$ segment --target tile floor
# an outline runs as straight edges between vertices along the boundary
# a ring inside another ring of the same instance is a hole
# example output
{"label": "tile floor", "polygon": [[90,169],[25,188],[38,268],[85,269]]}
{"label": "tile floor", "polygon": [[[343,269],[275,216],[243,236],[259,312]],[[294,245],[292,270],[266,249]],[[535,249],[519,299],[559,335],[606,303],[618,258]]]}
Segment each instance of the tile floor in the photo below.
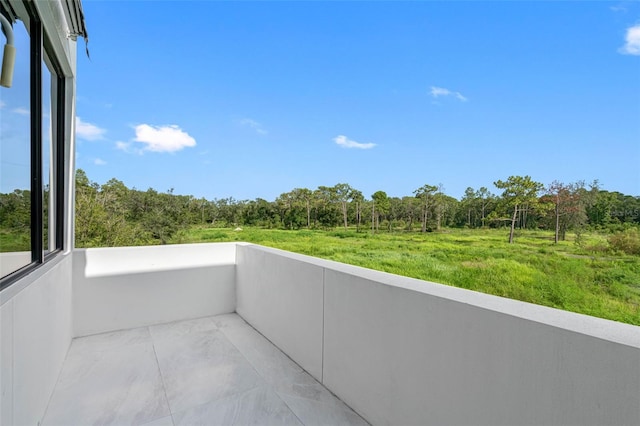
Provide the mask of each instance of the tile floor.
{"label": "tile floor", "polygon": [[74,339],[41,426],[124,425],[167,426],[202,425],[368,425],[365,421],[236,314],[229,314],[102,334]]}

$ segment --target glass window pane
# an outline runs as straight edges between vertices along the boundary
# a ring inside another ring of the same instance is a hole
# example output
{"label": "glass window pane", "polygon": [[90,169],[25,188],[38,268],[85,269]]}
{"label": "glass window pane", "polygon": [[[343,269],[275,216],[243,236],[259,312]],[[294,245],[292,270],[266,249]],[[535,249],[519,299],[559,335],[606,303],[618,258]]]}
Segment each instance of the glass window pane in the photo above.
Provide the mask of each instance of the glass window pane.
{"label": "glass window pane", "polygon": [[55,223],[51,216],[56,211],[52,204],[56,198],[51,195],[52,172],[54,168],[52,144],[52,113],[51,102],[52,98],[51,93],[52,88],[51,79],[51,72],[43,61],[42,68],[42,166],[43,188],[43,247],[45,254],[55,248],[55,236],[53,227],[49,225]]}
{"label": "glass window pane", "polygon": [[6,276],[31,262],[31,240],[30,155],[30,53],[29,36],[23,23],[19,21],[13,25],[16,50],[16,57],[12,87],[8,88],[0,87],[0,276]]}

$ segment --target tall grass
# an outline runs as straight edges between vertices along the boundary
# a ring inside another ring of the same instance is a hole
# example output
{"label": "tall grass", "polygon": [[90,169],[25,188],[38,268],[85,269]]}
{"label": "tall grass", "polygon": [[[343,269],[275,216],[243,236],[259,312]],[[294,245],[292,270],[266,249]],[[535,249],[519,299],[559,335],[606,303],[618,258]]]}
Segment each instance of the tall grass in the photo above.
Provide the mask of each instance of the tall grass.
{"label": "tall grass", "polygon": [[194,228],[179,235],[175,242],[246,241],[309,255],[510,298],[632,324],[640,325],[640,257],[613,251],[603,251],[602,245],[607,243],[606,238],[597,234],[582,236],[580,246],[570,240],[553,245],[553,234],[540,231],[519,232],[515,244],[507,244],[505,232],[500,230],[453,230],[431,233],[358,233],[354,230],[326,231],[307,230],[293,231],[247,228],[241,231],[211,228]]}
{"label": "tall grass", "polygon": [[29,251],[31,244],[30,236],[30,232],[28,229],[22,232],[12,232],[4,230],[0,230],[0,252],[12,252]]}

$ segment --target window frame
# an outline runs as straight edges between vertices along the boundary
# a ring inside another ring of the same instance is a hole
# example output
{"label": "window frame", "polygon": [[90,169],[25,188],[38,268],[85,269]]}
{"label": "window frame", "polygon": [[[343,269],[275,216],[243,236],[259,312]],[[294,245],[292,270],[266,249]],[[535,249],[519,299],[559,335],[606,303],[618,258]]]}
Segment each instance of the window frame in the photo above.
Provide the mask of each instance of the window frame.
{"label": "window frame", "polygon": [[[44,53],[41,63],[41,67],[46,65],[51,75],[51,85],[55,87],[50,96],[51,132],[50,148],[51,164],[51,181],[49,185],[49,197],[53,202],[53,208],[49,210],[49,227],[53,227],[53,233],[49,236],[53,236],[54,246],[49,240],[49,247],[42,247],[44,263],[64,249],[65,224],[65,211],[64,186],[65,180],[65,140],[66,80],[61,67],[54,56],[48,54],[53,50],[44,30],[42,48]],[[41,141],[38,146],[42,147],[42,132],[40,132]],[[44,212],[44,204],[39,211]],[[44,230],[40,242],[44,239]],[[44,183],[44,175],[40,181]],[[43,192],[41,191],[41,202],[43,197]],[[41,80],[40,89],[43,82]],[[43,165],[41,161],[41,171]]]}
{"label": "window frame", "polygon": [[[66,211],[64,198],[65,166],[64,156],[65,151],[66,79],[59,64],[49,41],[42,21],[33,7],[28,10],[28,23],[24,21],[29,37],[30,107],[30,184],[31,210],[30,214],[31,230],[31,262],[16,270],[0,278],[0,292],[54,258],[64,250],[65,234],[65,215]],[[50,250],[45,253],[44,240],[44,218],[43,153],[42,92],[42,66],[47,66],[51,74],[51,92],[50,102],[52,118],[51,145],[50,150],[52,158],[51,164],[54,170],[50,171],[49,196],[53,201],[53,208],[49,210],[49,227],[54,227],[53,233],[54,241]],[[44,60],[47,53],[48,63]]]}

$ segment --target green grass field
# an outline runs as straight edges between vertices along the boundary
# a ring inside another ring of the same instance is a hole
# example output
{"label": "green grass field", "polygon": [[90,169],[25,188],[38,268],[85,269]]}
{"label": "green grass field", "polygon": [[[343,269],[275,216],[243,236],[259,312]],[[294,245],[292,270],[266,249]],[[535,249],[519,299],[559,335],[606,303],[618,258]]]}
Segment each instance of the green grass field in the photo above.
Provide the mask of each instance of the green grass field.
{"label": "green grass field", "polygon": [[21,233],[13,232],[9,232],[0,228],[0,252],[8,252],[29,251],[31,243],[30,237],[31,238],[29,229]]}
{"label": "green grass field", "polygon": [[595,234],[583,235],[581,246],[567,240],[555,246],[552,233],[538,231],[520,231],[513,246],[507,243],[508,231],[491,229],[483,230],[463,230],[457,229],[431,233],[380,233],[373,235],[369,232],[304,230],[294,231],[246,228],[241,231],[217,228],[195,228],[179,234],[173,243],[244,241],[435,282],[623,322],[640,325],[640,257],[608,252],[606,237]]}

